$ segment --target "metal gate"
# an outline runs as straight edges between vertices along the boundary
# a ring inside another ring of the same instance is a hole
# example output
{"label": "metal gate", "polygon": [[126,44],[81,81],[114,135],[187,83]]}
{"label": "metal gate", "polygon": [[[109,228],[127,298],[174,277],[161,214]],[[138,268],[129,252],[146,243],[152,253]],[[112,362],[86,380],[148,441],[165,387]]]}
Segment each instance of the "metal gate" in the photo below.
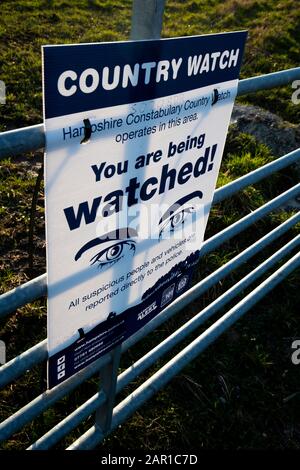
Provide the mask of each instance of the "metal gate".
{"label": "metal gate", "polygon": [[[300,235],[296,236],[182,326],[118,376],[119,357],[135,344],[231,273],[291,229],[300,219],[300,212],[294,215],[245,249],[232,259],[195,285],[122,345],[99,359],[54,389],[44,392],[0,424],[0,441],[4,441],[96,373],[100,371],[100,384],[98,392],[30,446],[29,450],[49,449],[95,412],[95,424],[67,449],[92,449],[128,418],[177,374],[294,270],[300,266],[300,253],[290,256],[300,244]],[[123,400],[115,406],[115,396],[168,352],[183,341],[193,332],[262,276],[273,267],[274,272],[224,314],[208,328]],[[300,195],[299,183],[205,241],[201,251],[202,256],[212,252],[223,244],[290,200]],[[271,162],[216,190],[213,203],[219,203],[247,187],[264,179],[274,173],[300,161],[300,148]],[[44,130],[41,124],[0,134],[0,158],[44,148]],[[0,317],[4,317],[27,303],[47,294],[47,278],[44,274],[0,296]],[[4,387],[38,364],[47,360],[47,341],[44,340],[13,359],[0,368],[0,386]],[[300,77],[300,67],[239,81],[238,96],[289,84]],[[136,1],[133,17],[133,37],[159,37],[164,2],[149,2],[160,6],[142,17],[139,8],[140,1]],[[286,262],[276,269],[277,263],[285,258]],[[153,22],[146,22],[151,12]]]}

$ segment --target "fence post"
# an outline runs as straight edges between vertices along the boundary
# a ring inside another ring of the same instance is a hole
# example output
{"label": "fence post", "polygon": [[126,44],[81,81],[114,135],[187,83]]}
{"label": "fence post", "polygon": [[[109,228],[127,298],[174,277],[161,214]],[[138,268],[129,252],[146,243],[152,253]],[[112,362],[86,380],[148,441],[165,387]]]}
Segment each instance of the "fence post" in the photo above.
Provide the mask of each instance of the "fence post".
{"label": "fence post", "polygon": [[[160,38],[162,28],[165,0],[137,0],[133,0],[133,6],[131,26],[131,39],[139,40],[144,39],[156,39]],[[104,435],[108,432],[111,426],[112,416],[115,401],[118,370],[121,354],[121,344],[110,352],[112,360],[100,371],[100,386],[106,396],[106,402],[97,409],[96,414],[95,423]]]}
{"label": "fence post", "polygon": [[108,432],[111,426],[112,416],[114,405],[116,393],[116,386],[117,382],[118,370],[121,354],[121,344],[111,351],[111,355],[112,359],[105,367],[101,369],[100,374],[100,386],[101,390],[105,393],[106,399],[103,405],[98,408],[96,412],[96,424],[101,430],[104,434]]}
{"label": "fence post", "polygon": [[133,0],[133,5],[131,25],[131,33],[130,38],[134,40],[149,39],[158,39],[161,37],[161,33],[163,21],[163,16],[165,4],[165,0]]}

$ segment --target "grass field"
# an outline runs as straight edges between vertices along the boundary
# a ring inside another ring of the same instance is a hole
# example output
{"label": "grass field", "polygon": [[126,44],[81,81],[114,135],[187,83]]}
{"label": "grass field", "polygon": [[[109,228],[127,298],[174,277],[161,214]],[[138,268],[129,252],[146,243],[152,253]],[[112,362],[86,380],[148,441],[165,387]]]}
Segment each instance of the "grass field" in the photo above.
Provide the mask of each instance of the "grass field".
{"label": "grass field", "polygon": [[[300,336],[298,287],[300,276],[299,270],[291,275],[230,330],[106,440],[100,449],[110,450],[118,447],[149,450],[219,448],[231,449],[261,448],[300,449],[300,410],[299,367],[292,365],[289,348],[293,339]],[[7,89],[7,103],[0,106],[0,131],[42,122],[41,44],[120,40],[128,39],[130,30],[131,0],[60,1],[2,0],[0,22],[0,79],[5,81]],[[248,29],[249,37],[241,73],[243,78],[299,65],[300,10],[297,2],[289,0],[191,0],[183,1],[167,0],[163,32],[164,37]],[[28,236],[31,202],[38,170],[43,156],[38,153],[2,160],[0,169],[0,294],[45,271],[44,212],[42,187],[39,193],[35,225],[33,267],[28,262]],[[272,176],[266,181],[247,188],[229,200],[212,208],[206,239],[297,182],[300,174],[291,169]],[[230,276],[125,355],[121,362],[122,370],[209,303],[299,231],[299,226]],[[18,310],[0,325],[0,338],[6,341],[8,360],[44,338],[46,334],[46,310],[44,298]],[[273,159],[271,151],[252,137],[230,129],[218,183],[219,187]],[[97,391],[96,376],[48,410],[3,445],[3,449],[23,449]],[[290,211],[278,211],[201,260],[195,278],[196,282],[229,260],[244,248],[291,215]],[[0,419],[5,419],[45,389],[46,373],[44,364],[27,373],[19,380],[0,393]],[[291,102],[292,87],[284,87],[242,98],[244,102],[256,104],[277,113],[291,123],[299,124],[300,108]],[[94,423],[92,416],[56,447],[64,448]],[[149,376],[173,355],[169,355],[159,362],[142,378]],[[123,391],[128,392],[141,383],[141,379]],[[197,334],[205,329],[205,324]]]}

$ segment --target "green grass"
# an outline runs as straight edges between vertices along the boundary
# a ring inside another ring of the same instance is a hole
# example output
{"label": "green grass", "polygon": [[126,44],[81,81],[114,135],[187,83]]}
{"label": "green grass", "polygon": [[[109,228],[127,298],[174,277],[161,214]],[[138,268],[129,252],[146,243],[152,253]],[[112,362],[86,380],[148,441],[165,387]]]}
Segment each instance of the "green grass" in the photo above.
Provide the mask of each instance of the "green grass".
{"label": "green grass", "polygon": [[[110,436],[99,448],[104,452],[118,447],[149,450],[219,448],[261,448],[300,449],[299,373],[297,367],[291,364],[289,347],[294,337],[300,336],[298,290],[300,275],[299,270],[291,275],[241,320]],[[42,120],[41,81],[41,44],[49,44],[128,39],[130,29],[131,1],[18,1],[1,1],[0,34],[0,78],[7,83],[7,104],[0,107],[0,131],[37,123]],[[299,49],[297,43],[300,30],[300,11],[295,1],[263,0],[194,0],[182,1],[168,0],[163,31],[165,37],[245,29],[250,29],[241,76],[245,77],[274,71],[299,65]],[[34,241],[35,245],[33,270],[28,266],[28,227],[32,194],[41,155],[37,154],[3,161],[0,166],[0,292],[4,292],[45,271],[43,188],[39,192]],[[293,167],[270,177],[212,208],[206,235],[208,238],[296,183],[299,178]],[[299,232],[299,225],[229,276],[124,355],[121,364],[123,370],[222,293]],[[42,299],[19,309],[5,321],[0,321],[0,337],[7,343],[9,360],[46,336],[46,301]],[[272,160],[272,152],[247,134],[239,134],[233,126],[228,137],[218,182],[221,186]],[[98,382],[95,376],[48,410],[2,445],[4,449],[24,449],[98,390]],[[285,211],[277,211],[202,259],[195,274],[194,282],[198,282],[291,215]],[[5,419],[46,389],[45,363],[26,373],[17,381],[3,390],[0,395],[0,419]],[[286,87],[246,97],[245,101],[257,104],[277,113],[290,122],[299,123],[299,107],[291,103],[292,87]],[[120,395],[120,399],[140,384],[185,345],[208,326],[209,321],[179,347],[166,356]],[[94,423],[92,415],[57,447],[64,448]],[[238,299],[249,293],[248,288]],[[233,302],[220,315],[232,306]]]}
{"label": "green grass", "polygon": [[[47,44],[62,44],[83,42],[121,40],[127,39],[130,31],[131,0],[105,1],[93,1],[35,0],[2,0],[1,5],[0,30],[0,79],[5,81],[7,88],[7,105],[1,107],[0,131],[24,125],[35,124],[42,120],[41,46]],[[174,0],[167,0],[163,32],[164,37],[180,36],[246,29],[249,33],[241,74],[242,78],[292,67],[299,66],[299,52],[298,41],[300,30],[300,10],[295,0],[191,0],[182,1]],[[299,123],[300,106],[296,106],[291,102],[292,88],[288,86],[270,91],[244,97],[243,101],[261,105],[270,110],[278,113],[291,122]]]}

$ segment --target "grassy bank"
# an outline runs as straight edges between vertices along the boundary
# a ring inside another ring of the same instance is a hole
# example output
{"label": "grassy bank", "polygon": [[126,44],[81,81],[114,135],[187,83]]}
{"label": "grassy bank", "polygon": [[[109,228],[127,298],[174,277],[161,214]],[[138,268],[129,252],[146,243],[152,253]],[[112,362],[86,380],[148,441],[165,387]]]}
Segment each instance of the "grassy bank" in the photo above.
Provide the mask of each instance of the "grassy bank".
{"label": "grassy bank", "polygon": [[[33,124],[42,121],[42,111],[41,46],[45,44],[62,44],[82,42],[124,40],[128,38],[130,29],[131,0],[96,0],[67,2],[63,0],[26,0],[12,1],[2,0],[1,5],[0,30],[0,79],[6,82],[8,95],[6,107],[1,107],[0,130],[10,129],[19,126]],[[300,31],[300,10],[297,3],[292,0],[225,0],[189,0],[183,1],[167,0],[163,32],[164,37],[180,36],[246,29],[250,31],[241,73],[242,78],[292,67],[299,66],[299,54],[298,39]],[[279,113],[287,120],[298,123],[300,114],[299,108],[291,103],[291,86],[247,97],[248,101],[256,103]]]}
{"label": "grassy bank", "polygon": [[[127,422],[108,438],[101,449],[106,450],[120,447],[149,450],[209,448],[300,448],[299,373],[297,367],[291,364],[289,348],[293,338],[300,335],[298,286],[300,277],[299,271],[292,274],[232,329],[189,366]],[[131,1],[23,1],[1,1],[0,34],[0,79],[7,83],[7,104],[0,107],[0,131],[37,123],[42,121],[40,46],[46,44],[119,40],[129,38]],[[168,0],[163,33],[165,37],[245,29],[250,31],[241,76],[245,77],[300,65],[297,41],[300,30],[300,12],[296,2],[273,0],[226,0],[182,1]],[[1,293],[45,271],[43,187],[39,192],[34,241],[34,266],[29,268],[28,235],[31,201],[42,156],[35,154],[8,159],[0,164],[0,289]],[[207,238],[296,183],[299,176],[292,170],[286,170],[254,186],[249,187],[229,200],[213,207],[208,225]],[[124,356],[121,365],[123,369],[218,296],[299,231],[299,226],[227,278]],[[41,299],[16,311],[9,319],[0,323],[0,336],[8,346],[8,360],[44,338],[46,334],[46,300]],[[223,185],[272,160],[272,152],[249,135],[239,134],[232,128],[228,138],[218,183]],[[95,377],[44,413],[2,446],[6,449],[21,449],[26,447],[98,390]],[[195,283],[230,259],[251,243],[290,216],[292,212],[278,211],[201,260],[195,278]],[[27,373],[19,380],[2,391],[0,397],[0,419],[5,419],[44,390],[46,385],[45,364]],[[290,122],[299,123],[300,107],[291,103],[291,86],[280,89],[246,97],[243,101],[255,103],[277,113]],[[58,446],[63,448],[93,424],[92,416]],[[158,369],[171,355],[155,365],[143,378]],[[140,384],[138,379],[126,392]],[[205,329],[205,324],[197,333]]]}

